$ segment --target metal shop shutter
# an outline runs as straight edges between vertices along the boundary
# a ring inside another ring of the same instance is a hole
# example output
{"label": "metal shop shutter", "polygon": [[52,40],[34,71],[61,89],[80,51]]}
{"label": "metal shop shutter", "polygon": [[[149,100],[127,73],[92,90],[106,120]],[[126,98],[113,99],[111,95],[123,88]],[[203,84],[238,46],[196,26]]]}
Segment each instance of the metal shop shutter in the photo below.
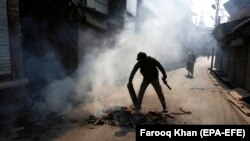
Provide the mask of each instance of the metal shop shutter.
{"label": "metal shop shutter", "polygon": [[226,75],[228,70],[228,66],[229,56],[229,48],[227,47],[223,47],[222,50],[222,57],[221,70],[223,75]]}
{"label": "metal shop shutter", "polygon": [[78,47],[77,45],[78,51],[78,62],[80,63],[82,62],[84,58],[83,58],[86,53],[86,49],[87,43],[88,42],[86,38],[89,36],[86,35],[86,31],[85,26],[81,25],[78,25],[78,38],[77,36],[78,40]]}
{"label": "metal shop shutter", "polygon": [[0,34],[0,75],[4,75],[12,73],[11,72],[11,63],[10,54],[9,39],[8,24],[7,7],[7,0],[0,0]]}
{"label": "metal shop shutter", "polygon": [[219,71],[221,71],[221,65],[222,53],[220,52],[222,52],[220,47],[217,47],[216,50],[215,64],[214,64],[216,69]]}
{"label": "metal shop shutter", "polygon": [[242,86],[240,87],[244,87],[245,73],[246,69],[247,53],[247,48],[246,46],[242,46],[236,49],[236,53],[235,66],[234,79],[237,85]]}
{"label": "metal shop shutter", "polygon": [[89,54],[93,48],[97,46],[98,42],[98,39],[97,39],[95,31],[91,29],[88,25],[83,24],[79,24],[78,27],[78,38],[77,36],[78,40],[78,62],[80,63],[88,58],[87,54]]}
{"label": "metal shop shutter", "polygon": [[228,70],[228,74],[227,75],[229,80],[232,81],[233,81],[234,75],[235,61],[235,52],[236,48],[232,47],[230,47],[229,56],[229,61]]}
{"label": "metal shop shutter", "polygon": [[249,91],[250,91],[250,43],[248,46],[248,55],[246,56],[248,56],[247,60],[247,64],[245,65],[247,65],[246,72],[245,88]]}
{"label": "metal shop shutter", "polygon": [[104,38],[104,33],[100,31],[95,30],[95,29],[90,27],[90,26],[83,24],[79,24],[78,27],[78,38],[77,36],[78,42],[78,47],[77,45],[78,51],[78,62],[80,63],[84,60],[85,60],[92,56],[90,56],[92,51],[96,49],[104,47],[102,45]]}

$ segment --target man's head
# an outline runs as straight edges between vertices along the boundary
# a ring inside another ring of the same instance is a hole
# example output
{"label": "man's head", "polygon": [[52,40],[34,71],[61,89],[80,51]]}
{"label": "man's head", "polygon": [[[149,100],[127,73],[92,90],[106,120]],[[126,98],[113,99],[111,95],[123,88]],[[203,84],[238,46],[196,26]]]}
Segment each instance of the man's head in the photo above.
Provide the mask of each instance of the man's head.
{"label": "man's head", "polygon": [[137,55],[137,59],[138,61],[146,59],[147,57],[146,53],[142,52],[139,52]]}

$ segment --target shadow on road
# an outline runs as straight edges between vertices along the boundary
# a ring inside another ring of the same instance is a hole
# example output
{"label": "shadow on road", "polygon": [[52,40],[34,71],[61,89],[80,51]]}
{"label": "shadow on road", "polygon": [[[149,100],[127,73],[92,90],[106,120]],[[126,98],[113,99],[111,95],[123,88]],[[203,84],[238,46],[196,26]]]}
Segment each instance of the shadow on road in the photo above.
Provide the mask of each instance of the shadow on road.
{"label": "shadow on road", "polygon": [[190,79],[194,79],[194,77],[189,75],[185,75],[186,78]]}
{"label": "shadow on road", "polygon": [[80,121],[75,120],[62,116],[58,116],[30,124],[24,127],[16,127],[9,131],[1,130],[0,135],[1,133],[1,135],[0,139],[9,140],[52,140],[55,138],[56,138],[62,134],[72,129],[73,127],[72,125],[80,124],[82,122]]}

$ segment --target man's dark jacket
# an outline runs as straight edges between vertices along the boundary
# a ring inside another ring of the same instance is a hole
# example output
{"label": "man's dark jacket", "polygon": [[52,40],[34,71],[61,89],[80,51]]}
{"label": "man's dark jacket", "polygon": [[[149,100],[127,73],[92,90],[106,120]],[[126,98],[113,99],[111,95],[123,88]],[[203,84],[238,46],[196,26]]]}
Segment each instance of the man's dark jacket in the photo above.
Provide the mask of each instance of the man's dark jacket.
{"label": "man's dark jacket", "polygon": [[140,71],[144,78],[145,79],[149,80],[150,81],[157,80],[158,78],[158,72],[157,68],[162,72],[163,76],[164,77],[166,78],[167,76],[165,71],[161,64],[154,58],[153,58],[149,56],[147,56],[147,58],[143,60],[138,61],[135,65],[130,75],[129,80],[131,83],[132,81],[132,80],[137,70],[140,68]]}

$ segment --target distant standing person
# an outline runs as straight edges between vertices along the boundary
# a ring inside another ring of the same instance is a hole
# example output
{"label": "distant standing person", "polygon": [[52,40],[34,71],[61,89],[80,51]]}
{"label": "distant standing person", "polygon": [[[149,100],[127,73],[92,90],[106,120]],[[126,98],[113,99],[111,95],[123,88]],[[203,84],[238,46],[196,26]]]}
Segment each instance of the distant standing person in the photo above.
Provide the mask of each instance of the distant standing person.
{"label": "distant standing person", "polygon": [[192,50],[191,53],[190,51],[187,59],[187,65],[186,69],[188,70],[188,77],[193,77],[194,71],[194,65],[196,61],[196,57],[193,52]]}
{"label": "distant standing person", "polygon": [[143,76],[143,80],[141,84],[138,96],[138,106],[134,105],[139,108],[136,110],[139,111],[140,111],[142,102],[144,95],[145,91],[149,84],[151,84],[154,88],[157,94],[162,106],[163,110],[163,112],[168,112],[167,106],[166,106],[164,94],[163,94],[161,86],[159,82],[158,73],[158,69],[160,70],[163,76],[162,75],[162,80],[165,81],[166,81],[167,76],[165,71],[162,65],[154,58],[146,55],[147,54],[143,52],[139,52],[137,56],[137,59],[138,61],[133,68],[133,69],[130,75],[128,85],[132,85],[132,81],[135,74],[140,67],[140,71]]}

